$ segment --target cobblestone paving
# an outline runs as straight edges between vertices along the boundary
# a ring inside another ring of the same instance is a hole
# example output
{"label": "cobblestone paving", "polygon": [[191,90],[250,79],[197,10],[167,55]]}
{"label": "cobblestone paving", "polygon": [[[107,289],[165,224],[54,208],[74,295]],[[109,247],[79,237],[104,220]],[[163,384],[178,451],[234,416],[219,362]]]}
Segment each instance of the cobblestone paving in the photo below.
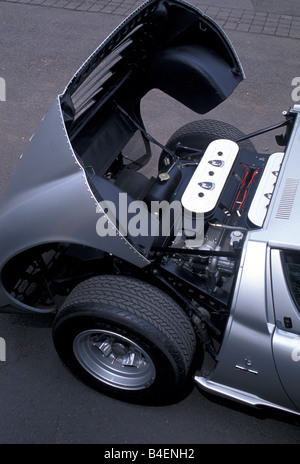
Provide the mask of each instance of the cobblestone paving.
{"label": "cobblestone paving", "polygon": [[233,8],[217,7],[208,6],[201,3],[196,4],[196,6],[199,6],[206,14],[214,19],[225,29],[230,30],[234,30],[253,33],[272,35],[300,39],[300,16],[294,16],[263,12],[257,12],[253,10],[249,10]]}
{"label": "cobblestone paving", "polygon": [[[249,33],[263,34],[268,35],[300,39],[300,7],[299,10],[299,16],[295,16],[256,11],[248,9],[242,9],[217,6],[211,6],[198,0],[190,0],[191,3],[198,7],[209,16],[214,19],[226,30],[232,30]],[[137,7],[143,3],[143,0],[0,0],[9,2],[45,6],[49,7],[98,13],[114,14],[122,16],[126,16]]]}

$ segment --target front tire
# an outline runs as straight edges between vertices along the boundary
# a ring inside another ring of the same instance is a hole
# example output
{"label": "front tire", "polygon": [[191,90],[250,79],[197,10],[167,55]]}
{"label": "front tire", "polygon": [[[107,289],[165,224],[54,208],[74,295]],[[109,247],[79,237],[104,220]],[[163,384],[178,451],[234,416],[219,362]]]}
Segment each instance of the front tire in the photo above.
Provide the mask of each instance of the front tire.
{"label": "front tire", "polygon": [[[223,139],[236,140],[246,135],[234,126],[225,122],[216,120],[208,120],[198,120],[188,123],[181,127],[171,136],[166,145],[167,149],[173,152],[176,152],[176,147],[178,143],[184,146],[204,151],[213,140],[225,138]],[[160,156],[158,166],[159,172],[165,170],[171,163],[171,159],[169,154],[163,151]],[[255,152],[257,152],[251,140],[247,139],[238,143],[238,144],[241,149],[246,149]]]}
{"label": "front tire", "polygon": [[123,400],[144,403],[162,403],[176,400],[183,394],[192,377],[191,370],[196,347],[195,335],[191,322],[178,304],[162,291],[146,283],[131,278],[119,276],[99,276],[87,280],[73,290],[55,319],[53,330],[53,338],[55,347],[62,360],[74,373],[91,386],[109,395]]}

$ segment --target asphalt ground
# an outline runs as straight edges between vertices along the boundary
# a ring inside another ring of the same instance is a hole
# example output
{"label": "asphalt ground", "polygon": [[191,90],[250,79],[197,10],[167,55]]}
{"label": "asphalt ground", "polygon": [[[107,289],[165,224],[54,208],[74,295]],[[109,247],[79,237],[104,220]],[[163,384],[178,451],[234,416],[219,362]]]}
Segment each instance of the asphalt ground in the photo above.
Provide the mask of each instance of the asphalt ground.
{"label": "asphalt ground", "polygon": [[[300,444],[300,418],[275,411],[260,412],[225,401],[206,396],[194,389],[188,397],[178,404],[161,407],[142,407],[119,402],[103,396],[81,384],[60,362],[52,345],[51,332],[53,315],[8,314],[4,305],[0,317],[0,337],[6,340],[6,361],[0,361],[0,443],[16,444],[23,443],[77,444],[94,443],[109,445],[148,444]],[[6,82],[6,100],[0,102],[0,145],[1,149],[0,192],[4,189],[10,175],[28,143],[30,137],[55,98],[64,88],[73,74],[96,47],[140,2],[133,1],[18,0],[14,1],[0,1],[0,75]],[[273,0],[237,0],[201,2],[194,2],[222,25],[237,51],[243,65],[247,78],[229,99],[205,117],[219,119],[230,123],[247,133],[282,120],[282,113],[295,103],[292,98],[292,79],[300,75],[299,58],[299,27],[300,10],[297,0],[285,1]],[[152,91],[142,103],[147,130],[163,144],[179,126],[199,117],[156,90]],[[279,151],[272,134],[257,137],[255,143],[258,150],[264,152]],[[155,152],[152,168],[157,166]]]}

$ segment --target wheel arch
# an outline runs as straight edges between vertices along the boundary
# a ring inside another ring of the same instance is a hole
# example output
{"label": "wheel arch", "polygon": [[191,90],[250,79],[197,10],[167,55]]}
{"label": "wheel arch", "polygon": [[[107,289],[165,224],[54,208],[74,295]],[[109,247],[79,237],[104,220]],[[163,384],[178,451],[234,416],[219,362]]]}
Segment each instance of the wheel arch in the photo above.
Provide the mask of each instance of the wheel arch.
{"label": "wheel arch", "polygon": [[[96,268],[96,264],[102,262],[109,263],[109,255],[102,250],[90,247],[80,243],[60,242],[44,242],[33,246],[18,250],[3,263],[0,273],[0,290],[9,304],[18,309],[44,313],[50,312],[54,312],[58,305],[62,303],[69,292],[82,280],[90,276],[95,274],[96,270],[100,273],[102,268]],[[49,292],[51,287],[56,291],[65,291],[67,294],[61,294],[57,299],[56,303],[49,306],[47,302],[46,291],[48,287]],[[76,274],[76,265],[81,264],[81,275]],[[36,289],[38,284],[39,290]]]}

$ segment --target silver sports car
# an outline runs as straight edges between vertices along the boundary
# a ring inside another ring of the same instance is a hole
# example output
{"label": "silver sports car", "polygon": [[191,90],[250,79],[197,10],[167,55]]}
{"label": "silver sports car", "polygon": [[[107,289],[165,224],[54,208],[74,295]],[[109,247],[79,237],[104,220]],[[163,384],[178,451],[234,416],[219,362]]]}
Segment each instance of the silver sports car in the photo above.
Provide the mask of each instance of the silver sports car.
{"label": "silver sports car", "polygon": [[[226,35],[216,23],[193,6],[181,0],[149,0],[132,13],[95,51],[75,74],[62,94],[58,96],[31,140],[8,184],[0,202],[0,290],[8,304],[22,311],[54,313],[53,340],[58,354],[66,365],[84,381],[106,393],[127,401],[158,403],[179,399],[193,382],[204,390],[254,406],[273,407],[300,414],[300,279],[299,202],[300,104],[292,107],[278,124],[247,135],[228,123],[201,118],[178,129],[164,145],[146,131],[140,111],[141,102],[151,89],[158,89],[200,115],[204,115],[228,98],[245,76],[240,62]],[[278,151],[270,155],[257,152],[251,140],[256,135],[284,126],[283,134],[277,137]],[[154,144],[161,152],[152,176],[147,170]]]}

